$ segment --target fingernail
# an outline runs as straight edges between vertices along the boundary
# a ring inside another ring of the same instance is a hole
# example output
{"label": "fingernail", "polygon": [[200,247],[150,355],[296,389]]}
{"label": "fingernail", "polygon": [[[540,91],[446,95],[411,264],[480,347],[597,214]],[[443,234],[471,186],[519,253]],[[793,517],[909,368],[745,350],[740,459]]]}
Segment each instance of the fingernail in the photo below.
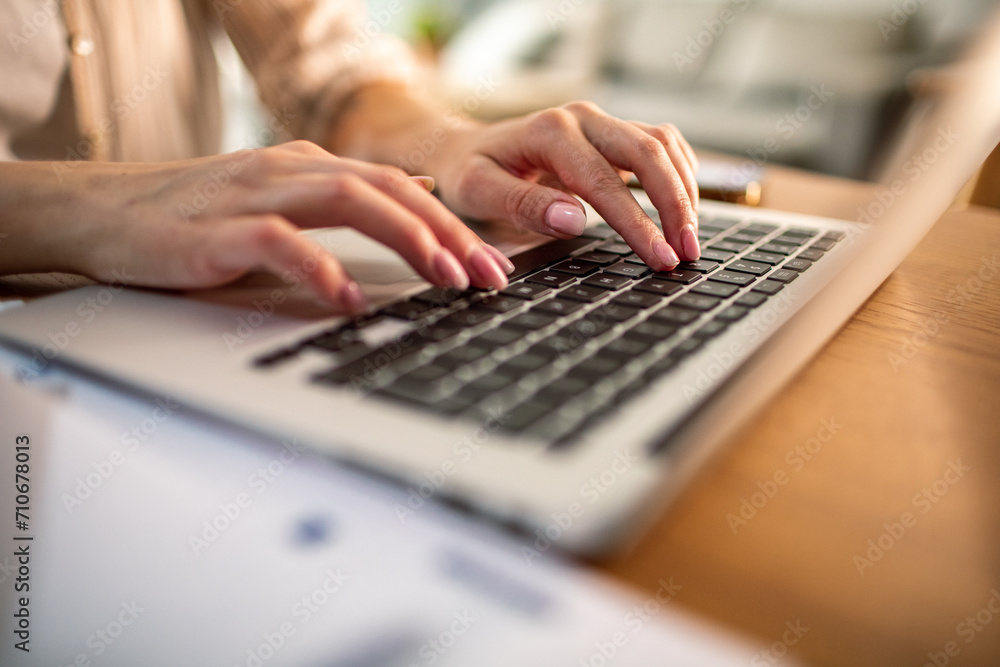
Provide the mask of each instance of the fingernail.
{"label": "fingernail", "polygon": [[515,266],[511,260],[498,249],[492,245],[485,244],[483,247],[497,262],[507,275],[511,274],[515,270]]}
{"label": "fingernail", "polygon": [[585,212],[581,207],[564,202],[555,202],[549,206],[546,212],[546,223],[550,229],[565,235],[578,236],[583,232],[587,221]]}
{"label": "fingernail", "polygon": [[668,245],[664,239],[659,239],[653,243],[652,248],[655,255],[662,263],[664,269],[674,269],[679,263],[679,259],[673,249]]}
{"label": "fingernail", "polygon": [[507,277],[497,262],[486,249],[486,246],[480,246],[473,251],[469,257],[469,263],[479,282],[482,286],[486,286],[498,289],[504,289],[508,284]]}
{"label": "fingernail", "polygon": [[688,259],[692,261],[700,258],[700,245],[694,228],[690,225],[685,225],[681,231],[681,236],[682,246]]}
{"label": "fingernail", "polygon": [[455,256],[448,249],[441,247],[435,255],[433,262],[434,267],[439,279],[445,286],[463,290],[469,287],[469,277]]}
{"label": "fingernail", "polygon": [[349,313],[353,315],[365,314],[368,310],[368,303],[359,285],[355,281],[351,280],[346,283],[340,290],[340,297],[341,305],[346,308]]}
{"label": "fingernail", "polygon": [[429,192],[433,192],[435,185],[435,180],[433,177],[421,175],[416,176],[411,176],[410,179],[417,182],[421,185]]}

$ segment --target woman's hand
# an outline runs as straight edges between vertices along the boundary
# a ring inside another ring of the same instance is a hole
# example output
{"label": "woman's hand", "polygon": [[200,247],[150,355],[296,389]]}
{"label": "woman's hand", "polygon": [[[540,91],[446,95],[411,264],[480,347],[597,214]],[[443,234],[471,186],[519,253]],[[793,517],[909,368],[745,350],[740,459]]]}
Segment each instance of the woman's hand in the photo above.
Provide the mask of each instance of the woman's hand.
{"label": "woman's hand", "polygon": [[[468,124],[447,131],[446,138],[427,161],[426,170],[435,177],[443,200],[456,212],[478,218],[504,218],[521,227],[562,238],[580,235],[586,220],[584,210],[572,194],[582,196],[611,225],[649,266],[659,269],[674,268],[680,258],[694,260],[700,257],[697,229],[698,191],[694,176],[698,165],[694,152],[673,125],[654,126],[612,118],[591,103],[577,102],[491,125]],[[663,233],[633,198],[623,180],[623,172],[633,172],[643,185],[662,221]]]}
{"label": "woman's hand", "polygon": [[367,309],[363,294],[336,259],[298,231],[303,228],[350,226],[395,250],[431,283],[463,289],[469,286],[504,288],[513,265],[497,250],[485,244],[427,190],[427,179],[411,178],[400,169],[338,158],[309,142],[292,142],[281,146],[193,160],[161,164],[21,163],[0,164],[0,230],[8,235],[0,245],[0,273],[64,269],[100,280],[112,280],[112,271],[125,269],[138,285],[177,288],[201,288],[224,284],[258,268],[280,275],[315,265],[304,281],[320,297],[344,312],[359,313]]}

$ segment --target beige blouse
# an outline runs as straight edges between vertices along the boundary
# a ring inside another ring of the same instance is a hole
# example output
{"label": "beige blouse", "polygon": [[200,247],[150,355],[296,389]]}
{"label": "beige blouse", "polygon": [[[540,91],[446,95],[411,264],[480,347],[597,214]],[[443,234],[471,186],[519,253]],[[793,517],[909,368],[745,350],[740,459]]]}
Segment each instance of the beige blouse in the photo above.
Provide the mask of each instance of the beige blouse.
{"label": "beige blouse", "polygon": [[320,140],[347,98],[357,88],[372,81],[407,80],[417,73],[406,46],[384,35],[384,26],[366,19],[363,0],[51,0],[4,0],[0,5],[0,33],[7,44],[0,45],[0,160],[35,159],[138,161],[158,161],[214,154],[220,149],[221,106],[211,38],[214,30],[225,29],[258,84],[260,96],[275,114],[274,125],[289,136]]}

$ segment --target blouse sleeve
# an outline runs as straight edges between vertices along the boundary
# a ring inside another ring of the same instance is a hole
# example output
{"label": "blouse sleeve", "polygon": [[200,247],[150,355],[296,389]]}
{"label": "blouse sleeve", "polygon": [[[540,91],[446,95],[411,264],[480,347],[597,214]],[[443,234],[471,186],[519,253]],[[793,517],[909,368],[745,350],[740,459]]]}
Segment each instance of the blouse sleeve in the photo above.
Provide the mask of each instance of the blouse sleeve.
{"label": "blouse sleeve", "polygon": [[402,41],[387,33],[386,20],[389,15],[369,19],[363,0],[210,0],[211,7],[219,16],[232,41],[257,83],[260,96],[292,136],[319,142],[326,136],[332,123],[353,92],[370,82],[411,82],[419,71],[412,54]]}

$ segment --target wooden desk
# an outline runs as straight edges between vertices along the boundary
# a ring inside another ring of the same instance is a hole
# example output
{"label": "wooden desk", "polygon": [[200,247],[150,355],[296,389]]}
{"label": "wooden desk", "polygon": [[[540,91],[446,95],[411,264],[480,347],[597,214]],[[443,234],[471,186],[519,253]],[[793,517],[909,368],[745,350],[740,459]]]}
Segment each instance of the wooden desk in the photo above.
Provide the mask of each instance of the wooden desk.
{"label": "wooden desk", "polygon": [[[742,429],[672,506],[636,550],[602,567],[616,577],[651,593],[665,577],[682,586],[675,603],[757,638],[762,649],[774,646],[780,654],[787,623],[801,623],[800,635],[788,652],[811,664],[865,666],[934,664],[943,665],[1000,665],[1000,268],[1000,213],[976,208],[948,212],[916,250],[825,349],[781,393],[780,397]],[[768,207],[852,218],[867,189],[863,185],[774,168],[765,194]],[[764,505],[734,531],[726,515],[738,516],[743,498]],[[787,474],[786,484],[768,487],[779,470]],[[772,664],[763,653],[752,664]],[[775,494],[762,495],[758,482]]]}

